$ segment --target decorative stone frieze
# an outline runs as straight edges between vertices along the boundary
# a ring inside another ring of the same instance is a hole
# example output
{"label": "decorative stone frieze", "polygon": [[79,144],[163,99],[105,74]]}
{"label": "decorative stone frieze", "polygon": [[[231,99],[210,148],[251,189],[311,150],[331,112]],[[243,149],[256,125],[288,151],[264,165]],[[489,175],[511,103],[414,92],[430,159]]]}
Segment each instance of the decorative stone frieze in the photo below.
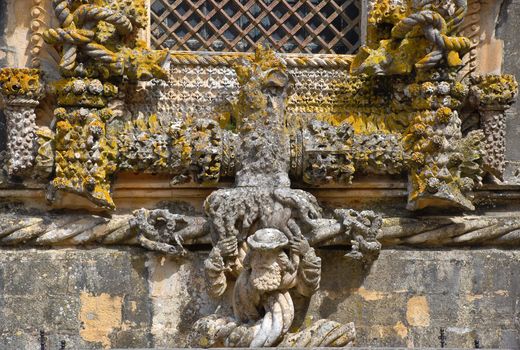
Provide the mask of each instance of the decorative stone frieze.
{"label": "decorative stone frieze", "polygon": [[[191,252],[198,246],[211,243],[210,225],[206,217],[193,214],[181,214],[171,209],[139,210],[133,214],[115,214],[108,217],[101,215],[72,211],[66,211],[58,214],[35,210],[10,209],[1,211],[0,246],[16,245],[30,247],[103,245],[135,245],[156,251],[163,251],[173,257],[190,257]],[[382,245],[383,249],[401,246],[417,248],[440,247],[448,246],[456,248],[491,247],[517,248],[520,244],[520,222],[514,214],[497,216],[433,216],[412,218],[396,217],[386,217],[382,219],[381,229],[376,234],[376,238]],[[332,245],[349,248],[352,244],[350,235],[339,235],[330,239],[311,244],[315,249]],[[363,230],[357,232],[367,232],[361,236],[369,236],[369,231]],[[166,243],[161,245],[147,244],[153,242]]]}
{"label": "decorative stone frieze", "polygon": [[[258,66],[256,54],[203,54],[173,53],[169,81],[136,85],[135,81],[167,77],[163,67],[166,51],[149,51],[135,37],[146,21],[144,2],[110,1],[106,3],[81,3],[55,0],[53,6],[60,26],[44,32],[47,42],[62,50],[61,70],[66,79],[53,83],[52,93],[57,97],[55,140],[47,140],[51,134],[45,130],[39,133],[43,139],[35,142],[41,149],[37,152],[48,177],[54,158],[56,165],[49,198],[59,189],[81,194],[101,206],[114,209],[110,184],[119,171],[170,175],[172,185],[193,181],[204,184],[218,183],[222,178],[234,178],[238,186],[258,185],[255,181],[304,184],[314,186],[326,184],[348,184],[362,175],[398,175],[407,173],[409,177],[409,210],[432,206],[453,206],[472,210],[471,191],[482,183],[483,169],[498,177],[503,167],[503,131],[494,131],[491,112],[511,103],[516,90],[514,82],[507,83],[510,99],[483,97],[492,87],[474,80],[469,84],[457,80],[457,70],[462,64],[461,58],[469,48],[467,39],[457,35],[467,7],[463,1],[406,3],[374,2],[370,7],[367,45],[355,57],[286,55],[271,60],[263,58],[265,66]],[[277,136],[266,146],[254,141],[266,137],[255,125],[257,119],[266,117],[266,98],[257,92],[263,85],[267,89],[284,91],[272,105],[278,120],[269,122]],[[480,111],[482,130],[462,131],[461,109],[468,107],[468,97]],[[86,119],[93,120],[102,132],[93,132]],[[261,155],[255,160],[243,158],[254,152]],[[486,136],[486,156],[480,146]]]}

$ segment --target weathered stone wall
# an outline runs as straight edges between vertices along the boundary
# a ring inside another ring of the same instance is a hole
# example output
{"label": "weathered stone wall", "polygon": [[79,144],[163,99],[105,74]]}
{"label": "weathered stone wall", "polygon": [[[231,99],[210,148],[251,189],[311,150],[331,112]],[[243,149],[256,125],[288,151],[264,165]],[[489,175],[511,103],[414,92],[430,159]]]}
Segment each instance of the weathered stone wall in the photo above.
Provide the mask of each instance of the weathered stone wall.
{"label": "weathered stone wall", "polygon": [[[501,6],[496,25],[496,37],[503,41],[503,72],[515,75],[518,80],[520,77],[520,39],[518,35],[520,28],[520,1],[514,0],[504,0]],[[520,111],[520,104],[515,103],[508,114],[507,124],[507,134],[506,157],[509,161],[509,165],[507,171],[507,176],[514,181],[520,177],[520,128],[518,127]]]}
{"label": "weathered stone wall", "polygon": [[[70,349],[96,349],[104,347],[182,347],[192,324],[200,317],[214,312],[220,302],[210,300],[205,291],[203,277],[203,252],[181,264],[161,255],[130,248],[112,249],[96,248],[92,249],[18,250],[2,249],[0,256],[0,349],[37,349],[39,342],[39,329],[47,331],[49,349],[58,348],[59,341],[65,339]],[[445,327],[449,347],[472,347],[476,338],[487,348],[518,348],[520,344],[520,252],[490,249],[474,250],[383,250],[380,257],[369,270],[344,258],[340,251],[320,250],[324,268],[321,289],[309,302],[295,297],[296,309],[307,311],[298,315],[295,326],[324,316],[341,322],[355,321],[358,332],[357,344],[361,346],[388,346],[431,347],[439,346],[439,328]]]}
{"label": "weathered stone wall", "polygon": [[29,30],[31,19],[30,13],[32,4],[32,0],[0,0],[0,67],[10,66],[11,67],[24,67],[28,65],[29,53]]}

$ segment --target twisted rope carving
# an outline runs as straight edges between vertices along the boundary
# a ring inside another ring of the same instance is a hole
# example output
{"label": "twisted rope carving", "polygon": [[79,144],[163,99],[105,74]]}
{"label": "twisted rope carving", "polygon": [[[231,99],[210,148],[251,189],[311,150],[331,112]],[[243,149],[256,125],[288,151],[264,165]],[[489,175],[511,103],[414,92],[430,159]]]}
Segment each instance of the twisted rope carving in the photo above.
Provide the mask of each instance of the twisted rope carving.
{"label": "twisted rope carving", "polygon": [[17,96],[18,97],[4,99],[7,108],[12,107],[34,107],[38,105],[39,101],[35,99],[23,97],[19,97]]}
{"label": "twisted rope carving", "polygon": [[[316,55],[310,56],[298,56],[280,55],[280,59],[282,63],[289,67],[294,67],[333,68],[348,68],[352,62],[352,57],[348,55],[340,55],[320,56]],[[230,66],[243,55],[231,54],[219,54],[185,53],[177,53],[173,52],[170,57],[170,62],[174,65],[191,65],[214,66]]]}
{"label": "twisted rope carving", "polygon": [[51,29],[46,31],[45,36],[47,42],[52,43],[63,42],[75,45],[87,44],[87,43],[91,42],[94,36],[94,32],[91,30],[80,29],[66,28],[67,29],[59,28]]}
{"label": "twisted rope carving", "polygon": [[70,71],[73,70],[76,65],[77,53],[77,46],[76,46],[72,44],[64,44],[62,58],[60,62],[60,67],[66,71]]}
{"label": "twisted rope carving", "polygon": [[[85,214],[53,215],[49,214],[41,215],[25,215],[14,213],[1,215],[0,228],[0,246],[11,245],[45,246],[52,245],[67,245],[71,246],[95,243],[109,245],[115,244],[132,245],[139,245],[136,236],[136,232],[130,228],[130,220],[135,217],[131,215],[119,215],[107,218],[101,216]],[[421,247],[457,246],[461,247],[472,246],[491,246],[514,247],[520,246],[520,219],[516,217],[466,217],[436,217],[415,219],[405,218],[388,218],[384,219],[382,230],[377,237],[384,247],[390,247],[403,245]],[[209,243],[209,234],[191,242],[184,242],[185,246],[196,243]],[[350,244],[350,242],[342,242],[335,239],[332,244]]]}
{"label": "twisted rope carving", "polygon": [[106,63],[113,63],[117,62],[117,55],[111,51],[107,49],[102,45],[95,43],[89,43],[84,46],[84,52],[89,56],[93,58],[94,60],[99,61]]}
{"label": "twisted rope carving", "polygon": [[454,51],[461,52],[469,50],[471,43],[468,38],[462,37],[452,37],[445,34],[449,31],[452,32],[459,27],[466,12],[465,0],[460,3],[464,6],[458,8],[448,25],[445,20],[439,13],[429,10],[425,10],[414,13],[400,21],[392,30],[391,34],[394,39],[402,39],[411,33],[416,26],[420,26],[427,40],[431,42],[436,47],[433,51],[421,59],[416,65],[418,69],[430,68],[436,65],[443,57],[444,51]]}
{"label": "twisted rope carving", "polygon": [[94,31],[89,30],[69,28],[63,29],[64,28],[48,29],[44,34],[45,41],[51,44],[61,42],[63,43],[63,54],[60,63],[60,67],[65,70],[69,71],[75,68],[77,56],[77,45],[85,44],[90,42],[94,36]]}
{"label": "twisted rope carving", "polygon": [[69,0],[53,0],[53,6],[55,14],[59,21],[61,27],[68,27],[72,24],[73,20],[73,16],[68,6],[69,6]]}
{"label": "twisted rope carving", "polygon": [[63,51],[60,66],[64,71],[71,71],[75,68],[79,46],[89,56],[95,60],[105,63],[111,64],[118,71],[122,69],[122,62],[118,62],[117,55],[102,45],[93,42],[95,34],[92,29],[97,22],[104,21],[115,26],[118,31],[122,34],[128,34],[134,29],[129,19],[120,12],[94,5],[82,5],[71,14],[68,0],[53,0],[54,10],[62,28],[50,29],[44,33],[44,40],[51,44],[63,43]]}
{"label": "twisted rope carving", "polygon": [[94,22],[89,25],[93,25],[100,21],[104,21],[115,26],[117,31],[124,35],[132,32],[133,27],[132,24],[128,18],[120,12],[94,5],[82,5],[73,13],[74,21],[77,27],[88,26],[88,22]]}
{"label": "twisted rope carving", "polygon": [[457,6],[457,8],[451,19],[449,20],[447,24],[448,30],[448,34],[453,35],[457,35],[467,13],[467,1],[465,0],[461,0],[463,1],[458,1],[456,2]]}
{"label": "twisted rope carving", "polygon": [[[428,10],[427,10],[414,13],[403,19],[392,29],[391,34],[393,38],[399,39],[403,39],[415,26],[419,25],[422,27],[426,27],[425,34],[434,36],[427,38],[433,42],[441,42],[440,38],[435,37],[441,33],[445,33],[447,29],[446,23],[443,17],[438,13]],[[430,31],[435,29],[438,33],[432,32]]]}
{"label": "twisted rope carving", "polygon": [[450,217],[446,218],[440,217],[421,219],[396,218],[386,219],[382,232],[378,236],[378,240],[386,247],[399,245],[420,246],[479,246],[483,245],[492,246],[516,246],[520,245],[520,219],[513,217],[471,217]]}
{"label": "twisted rope carving", "polygon": [[94,242],[105,244],[125,244],[134,236],[130,229],[129,222],[131,215],[124,215],[116,216],[110,219],[94,215],[84,215],[75,214],[64,216],[44,216],[38,217],[32,216],[4,215],[0,229],[0,245],[16,245],[25,244],[38,246],[53,245],[79,245]]}

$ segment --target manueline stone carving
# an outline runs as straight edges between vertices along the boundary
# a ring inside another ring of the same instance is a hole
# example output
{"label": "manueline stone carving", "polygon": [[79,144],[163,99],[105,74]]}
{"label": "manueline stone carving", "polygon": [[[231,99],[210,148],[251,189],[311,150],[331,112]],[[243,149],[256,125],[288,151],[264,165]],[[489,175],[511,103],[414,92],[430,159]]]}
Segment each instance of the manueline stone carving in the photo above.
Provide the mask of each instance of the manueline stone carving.
{"label": "manueline stone carving", "polygon": [[0,71],[0,94],[6,106],[4,110],[7,118],[7,154],[8,158],[7,171],[9,176],[20,176],[27,175],[31,170],[35,160],[35,134],[37,129],[36,122],[35,108],[38,104],[43,92],[43,85],[40,79],[40,70],[33,69],[1,68]]}
{"label": "manueline stone carving", "polygon": [[118,168],[117,160],[118,156],[117,129],[108,127],[122,112],[111,109],[113,102],[117,102],[119,91],[123,86],[123,79],[132,82],[166,77],[166,71],[162,68],[168,53],[164,50],[149,50],[143,42],[137,39],[139,30],[146,27],[148,17],[144,0],[132,1],[87,1],[79,2],[64,0],[53,0],[52,4],[60,27],[49,29],[43,33],[45,41],[61,50],[60,70],[65,79],[54,83],[53,88],[59,107],[55,111],[56,126],[54,143],[56,171],[51,183],[48,199],[53,200],[58,190],[64,190],[84,196],[101,207],[115,208],[111,193],[111,181]]}
{"label": "manueline stone carving", "polygon": [[[194,345],[208,347],[228,346],[239,347],[289,346],[299,344],[318,346],[345,346],[354,340],[355,334],[352,324],[342,325],[332,321],[324,320],[315,325],[315,329],[289,335],[288,331],[294,319],[294,308],[289,290],[294,288],[301,294],[308,297],[318,289],[321,272],[321,262],[311,245],[343,235],[351,236],[353,246],[352,257],[371,259],[376,257],[381,247],[376,238],[382,220],[372,213],[356,213],[346,210],[337,210],[335,218],[325,218],[316,199],[306,191],[290,189],[289,171],[290,137],[286,126],[284,108],[291,82],[285,67],[272,51],[259,48],[253,58],[235,66],[241,87],[237,107],[237,128],[243,142],[237,153],[235,188],[215,191],[206,200],[204,207],[210,225],[213,248],[205,264],[210,294],[218,298],[226,291],[229,278],[236,278],[233,296],[234,317],[210,316],[197,321],[192,339]],[[313,126],[315,131],[328,133],[318,125]],[[302,339],[307,338],[313,333],[313,340],[306,343]]]}
{"label": "manueline stone carving", "polygon": [[[368,20],[367,43],[356,56],[351,67],[351,72],[381,75],[404,74],[410,74],[414,69],[425,70],[437,67],[445,60],[446,67],[453,67],[462,65],[461,55],[465,54],[472,47],[469,39],[457,35],[467,10],[466,0],[444,1],[434,0],[405,2],[407,4],[393,4],[389,1],[385,0],[376,2],[370,11]],[[392,27],[390,33],[386,33],[383,27],[388,25]]]}
{"label": "manueline stone carving", "polygon": [[[46,41],[62,52],[61,71],[65,79],[52,83],[50,91],[58,100],[51,128],[36,126],[34,114],[40,83],[35,72],[20,75],[5,73],[2,78],[8,109],[9,148],[7,156],[8,170],[12,178],[33,179],[51,182],[48,198],[52,200],[59,189],[82,195],[101,207],[115,209],[111,193],[113,179],[121,172],[168,174],[173,185],[192,181],[203,184],[215,184],[223,179],[234,180],[238,187],[267,185],[288,186],[291,182],[303,185],[348,184],[361,175],[399,175],[407,173],[409,177],[408,209],[451,206],[473,210],[472,192],[484,180],[499,181],[504,170],[504,131],[503,112],[513,101],[517,88],[514,78],[506,76],[473,77],[469,83],[456,80],[462,56],[468,49],[467,40],[457,34],[466,9],[465,1],[375,2],[370,6],[367,47],[354,57],[290,55],[256,64],[254,55],[233,53],[191,55],[187,53],[174,53],[170,81],[138,87],[134,82],[167,75],[163,67],[166,51],[150,51],[137,40],[137,32],[146,22],[145,4],[141,1],[76,2],[55,0],[52,4],[60,25],[45,32]],[[477,109],[481,124],[462,131],[461,110]],[[37,83],[27,91],[7,92],[15,79]],[[274,207],[282,198],[293,198],[281,192],[262,194]],[[272,114],[267,113],[267,100],[261,89],[281,92],[272,101]],[[207,218],[220,210],[216,205],[219,193],[208,199]],[[258,120],[269,120],[267,127],[257,128]],[[23,95],[26,107],[15,106]],[[146,102],[154,93],[161,99]],[[154,103],[158,105],[156,113],[151,113]],[[23,121],[25,128],[13,127]],[[240,59],[244,63],[232,69]]]}
{"label": "manueline stone carving", "polygon": [[[472,202],[472,190],[481,185],[483,175],[484,151],[484,134],[482,130],[473,130],[463,136],[459,114],[468,97],[469,86],[456,80],[457,70],[462,64],[461,57],[471,48],[468,38],[457,36],[468,5],[463,1],[425,1],[402,4],[391,4],[385,0],[374,4],[370,12],[367,45],[356,56],[351,67],[351,72],[360,76],[346,86],[351,104],[358,112],[352,120],[356,131],[365,133],[382,132],[390,132],[400,135],[400,143],[392,147],[400,156],[390,157],[385,163],[398,159],[394,164],[402,164],[409,173],[409,185],[408,208],[413,210],[431,206],[453,206],[468,210],[474,209]],[[399,168],[390,165],[389,169],[396,173]],[[386,34],[390,25],[390,39]],[[382,93],[386,91],[388,100]]]}
{"label": "manueline stone carving", "polygon": [[[238,258],[234,267],[239,273],[234,287],[233,298],[234,318],[224,318],[213,315],[199,320],[194,326],[194,345],[204,346],[255,347],[266,347],[278,345],[282,347],[299,346],[345,346],[352,343],[355,337],[354,324],[342,325],[333,321],[321,320],[316,323],[313,330],[302,331],[294,334],[287,334],[294,319],[294,307],[289,290],[294,289],[304,296],[311,296],[319,287],[321,272],[321,261],[304,237],[293,237],[290,242],[285,234],[274,228],[259,229],[247,239],[247,251],[242,261]],[[232,236],[228,239],[222,240],[218,246],[214,247],[206,263],[206,270],[212,294],[218,296],[222,295],[227,286],[223,256],[228,257],[233,256],[237,249],[237,238]],[[283,250],[290,247],[289,255]],[[312,333],[312,339],[308,339]]]}
{"label": "manueline stone carving", "polygon": [[[160,236],[164,237],[163,242],[171,245],[173,249],[167,249],[170,256],[180,258],[189,256],[194,245],[211,244],[211,232],[206,218],[202,216],[176,214],[169,210],[170,215],[166,214],[164,209],[160,209],[161,213],[154,218],[148,219],[153,210],[142,210],[144,215],[138,214],[115,214],[109,217],[88,213],[72,211],[53,213],[37,210],[22,210],[18,208],[7,208],[2,211],[2,222],[0,226],[0,245],[5,246],[47,247],[52,246],[79,246],[96,244],[109,246],[118,245],[142,246],[137,237],[143,235],[150,237],[156,242],[161,242]],[[384,248],[401,246],[416,247],[433,247],[446,246],[466,248],[471,247],[495,247],[514,248],[520,246],[520,221],[516,216],[499,214],[499,216],[433,216],[412,218],[388,217],[382,219],[381,229],[376,233],[365,228],[357,233],[362,232],[360,240],[368,234],[376,234],[376,238]],[[353,245],[350,235],[341,235],[312,245],[317,248],[331,245],[349,247]],[[175,218],[176,227],[173,235],[167,228],[162,216]],[[202,235],[194,234],[192,239],[181,229],[187,227],[187,223],[195,226],[189,230],[201,230]],[[137,221],[142,217],[149,221],[142,223],[153,226],[140,231]],[[174,236],[183,246],[181,250]],[[366,239],[368,248],[373,245]],[[153,234],[145,233],[145,230]]]}
{"label": "manueline stone carving", "polygon": [[[167,76],[162,67],[166,51],[150,51],[135,39],[136,30],[143,27],[146,16],[143,2],[112,1],[103,6],[99,3],[80,3],[56,0],[52,3],[61,26],[45,32],[46,41],[63,50],[61,70],[66,79],[53,84],[59,107],[56,111],[57,124],[54,141],[39,140],[39,158],[46,164],[57,164],[48,199],[60,189],[86,196],[99,206],[113,209],[115,205],[111,196],[111,183],[120,171],[170,175],[172,185],[189,182],[215,184],[224,179],[234,179],[238,187],[274,182],[281,186],[294,182],[307,185],[348,184],[359,175],[397,175],[409,173],[408,208],[412,210],[435,206],[473,209],[472,191],[482,183],[483,169],[499,178],[503,168],[503,132],[493,125],[503,124],[492,111],[511,102],[517,87],[510,83],[511,98],[507,101],[497,98],[496,103],[476,102],[472,106],[480,111],[482,129],[462,133],[460,112],[469,99],[477,102],[479,82],[466,83],[457,81],[457,71],[462,65],[461,57],[470,49],[468,39],[457,35],[467,7],[465,1],[375,2],[370,7],[367,45],[354,58],[288,55],[260,67],[253,55],[232,53],[200,55],[174,53],[170,81],[161,83],[156,80],[145,88],[121,82],[122,77],[132,82]],[[256,128],[257,119],[268,119],[265,96],[258,93],[261,89],[284,90],[273,103],[273,115],[279,115],[267,128]],[[79,114],[93,116],[100,129],[99,140],[90,153],[80,151],[99,138],[85,131],[84,117],[65,117]],[[155,111],[147,101],[150,97],[157,105]],[[240,60],[244,62],[233,71],[233,65]],[[260,155],[254,160],[248,155],[255,152]],[[257,140],[271,139],[266,145]]]}
{"label": "manueline stone carving", "polygon": [[193,240],[208,234],[207,222],[205,218],[201,217],[181,215],[172,213],[166,209],[157,209],[149,211],[145,209],[140,209],[134,212],[134,217],[130,220],[129,224],[137,233],[137,242],[143,247],[149,250],[158,251],[178,257],[186,256],[187,252],[183,247],[183,243],[185,239]]}
{"label": "manueline stone carving", "polygon": [[[356,341],[356,325],[327,319],[299,321],[298,299],[309,299],[321,288],[323,247],[344,250],[344,258],[368,269],[383,247],[418,248],[459,247],[520,247],[520,219],[512,214],[497,213],[480,217],[436,211],[434,216],[383,217],[373,210],[355,210],[318,202],[318,198],[356,197],[355,191],[405,197],[408,193],[408,210],[454,207],[472,211],[474,190],[486,182],[501,183],[505,166],[505,113],[516,97],[518,86],[512,75],[475,76],[476,42],[459,33],[468,8],[465,0],[369,0],[367,45],[356,55],[279,55],[262,46],[254,53],[198,53],[151,50],[138,38],[147,25],[147,0],[51,0],[59,25],[44,32],[41,0],[33,0],[30,49],[33,67],[46,66],[38,57],[44,40],[57,54],[62,80],[50,82],[39,70],[0,68],[0,91],[7,123],[6,162],[0,154],[2,195],[45,193],[52,202],[62,190],[83,196],[100,208],[47,210],[5,202],[0,209],[0,246],[48,248],[53,247],[132,246],[159,253],[161,259],[178,259],[175,264],[203,256],[208,295],[233,307],[215,309],[196,317],[187,345],[195,347],[348,347]],[[112,188],[132,196],[133,188],[125,188],[127,173],[143,174],[157,182],[141,185],[166,198],[186,183],[186,193],[215,190],[206,197],[202,208],[187,210],[177,202],[156,204],[156,198],[141,198],[137,211],[129,201],[116,212]],[[53,113],[36,109],[43,96],[44,80],[47,88],[46,106],[53,105]],[[472,27],[463,32],[478,40],[478,30]],[[329,195],[333,185],[343,186],[342,192]],[[395,215],[401,211],[398,205],[385,213]],[[74,202],[72,195],[55,205]],[[167,70],[165,64],[171,54],[172,67]],[[124,181],[113,186],[119,173]],[[476,198],[489,200],[482,191]],[[360,177],[364,183],[350,187]],[[474,121],[463,120],[468,113]]]}
{"label": "manueline stone carving", "polygon": [[147,49],[145,43],[135,38],[139,29],[146,27],[148,17],[144,0],[129,1],[125,0],[111,1],[95,1],[73,2],[66,0],[53,0],[53,8],[60,24],[60,28],[52,28],[43,33],[46,43],[62,46],[62,52],[60,66],[62,74],[66,76],[96,76],[104,79],[127,76],[131,80],[148,80],[154,77],[166,77],[162,66],[167,54],[166,50],[159,51]]}
{"label": "manueline stone carving", "polygon": [[[315,200],[304,192],[288,189],[291,182],[303,185],[348,184],[359,175],[399,175],[407,172],[409,179],[409,210],[433,206],[473,209],[472,191],[480,185],[485,174],[495,182],[501,178],[504,166],[504,111],[513,101],[518,89],[513,77],[506,76],[473,77],[469,82],[457,82],[457,70],[462,64],[461,57],[468,49],[467,40],[457,35],[466,9],[465,1],[375,2],[370,6],[367,47],[354,57],[290,55],[274,58],[266,54],[174,54],[170,81],[137,87],[135,81],[167,76],[163,67],[166,51],[150,51],[137,40],[136,32],[146,24],[144,1],[75,2],[55,0],[53,5],[61,27],[46,31],[44,38],[62,52],[61,72],[66,79],[52,83],[50,92],[57,97],[57,106],[51,128],[36,126],[33,110],[41,93],[41,85],[37,71],[5,69],[2,78],[3,94],[6,98],[9,136],[7,157],[8,171],[12,177],[51,182],[48,198],[52,200],[59,189],[85,196],[98,205],[110,209],[115,207],[111,194],[113,179],[122,171],[170,175],[172,185],[193,181],[202,184],[215,184],[224,179],[235,180],[236,188],[215,192],[206,200],[205,221],[223,236],[236,231],[231,222],[249,228],[249,222],[261,217],[267,222],[264,211],[290,207],[291,211],[300,212],[304,209],[316,214],[310,219],[292,214],[291,220],[306,222],[314,233],[327,220],[342,220],[322,215]],[[480,116],[480,125],[462,131],[461,110],[474,108]],[[149,113],[153,108],[145,102],[153,93],[161,97],[157,114]],[[244,207],[258,208],[259,214],[243,214]],[[15,81],[21,81],[22,90],[14,92]],[[247,199],[233,198],[240,190]],[[229,223],[218,223],[220,216],[228,218]],[[184,86],[193,87],[193,94],[187,94]],[[235,212],[219,204],[224,200]],[[167,108],[165,100],[176,100]],[[196,109],[183,108],[191,103]],[[250,195],[250,187],[259,189]],[[23,100],[25,108],[16,104]]]}
{"label": "manueline stone carving", "polygon": [[499,180],[503,180],[503,176],[505,168],[505,137],[506,131],[505,112],[513,102],[518,90],[518,85],[513,75],[488,75],[486,76],[476,76],[472,77],[472,84],[470,94],[470,100],[477,108],[480,118],[480,124],[485,136],[485,143],[484,168],[490,175]]}

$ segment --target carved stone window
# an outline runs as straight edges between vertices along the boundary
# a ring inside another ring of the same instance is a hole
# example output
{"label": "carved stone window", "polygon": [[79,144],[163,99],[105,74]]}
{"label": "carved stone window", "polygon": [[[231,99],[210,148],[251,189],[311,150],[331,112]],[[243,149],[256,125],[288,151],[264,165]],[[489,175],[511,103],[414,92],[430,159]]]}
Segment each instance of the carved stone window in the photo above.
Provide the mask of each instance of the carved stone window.
{"label": "carved stone window", "polygon": [[151,21],[152,45],[156,48],[166,48],[176,50],[201,51],[252,51],[257,44],[267,42],[277,51],[288,53],[325,53],[346,54],[355,52],[360,44],[361,0],[178,0],[151,0]]}

